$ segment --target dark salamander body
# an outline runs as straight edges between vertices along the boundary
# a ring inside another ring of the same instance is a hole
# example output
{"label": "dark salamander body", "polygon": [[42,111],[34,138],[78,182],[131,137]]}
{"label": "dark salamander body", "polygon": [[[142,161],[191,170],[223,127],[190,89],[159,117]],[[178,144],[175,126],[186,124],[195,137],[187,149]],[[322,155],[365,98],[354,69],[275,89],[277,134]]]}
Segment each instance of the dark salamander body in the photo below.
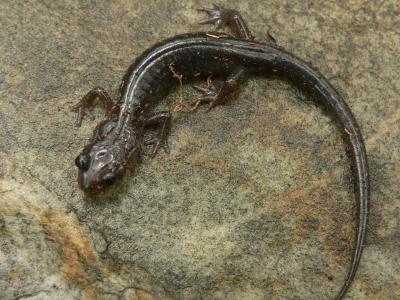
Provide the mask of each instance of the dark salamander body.
{"label": "dark salamander body", "polygon": [[[206,84],[194,87],[203,94],[188,108],[193,111],[199,104],[207,103],[209,109],[224,103],[232,97],[242,79],[249,76],[262,76],[267,77],[279,75],[316,99],[331,112],[341,125],[351,147],[356,169],[356,194],[359,205],[359,216],[355,248],[350,269],[343,285],[335,299],[342,299],[347,291],[354,277],[360,260],[365,234],[369,193],[368,168],[365,149],[359,128],[350,110],[342,98],[324,77],[305,62],[278,47],[272,37],[264,43],[256,42],[239,13],[233,10],[227,10],[217,6],[212,9],[203,9],[211,18],[202,23],[214,23],[218,29],[229,25],[239,38],[235,38],[219,33],[197,33],[180,35],[160,43],[148,50],[131,65],[122,82],[120,99],[115,104],[103,89],[94,87],[74,108],[78,113],[78,125],[92,104],[94,99],[98,98],[103,101],[107,109],[108,117],[96,127],[91,144],[87,145],[75,161],[79,169],[79,183],[84,192],[93,193],[102,191],[115,183],[136,160],[143,145],[153,144],[153,155],[162,147],[168,151],[167,138],[171,119],[169,111],[165,111],[151,114],[151,109],[163,99],[180,75],[187,80],[198,76],[209,77]],[[159,134],[152,140],[144,142],[142,138],[143,130],[148,126],[160,126]],[[210,74],[218,79],[211,83]]]}

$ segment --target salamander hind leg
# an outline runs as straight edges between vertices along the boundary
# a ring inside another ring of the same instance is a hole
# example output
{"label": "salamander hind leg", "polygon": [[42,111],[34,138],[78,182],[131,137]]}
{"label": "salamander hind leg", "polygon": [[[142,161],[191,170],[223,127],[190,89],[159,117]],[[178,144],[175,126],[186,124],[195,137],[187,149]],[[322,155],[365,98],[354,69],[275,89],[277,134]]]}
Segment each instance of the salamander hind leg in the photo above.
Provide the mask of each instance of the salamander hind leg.
{"label": "salamander hind leg", "polygon": [[251,33],[246,23],[241,15],[238,11],[224,8],[215,4],[214,7],[209,9],[210,8],[199,8],[196,10],[206,13],[209,17],[209,18],[200,22],[200,24],[215,24],[215,30],[217,31],[225,27],[229,27],[233,31],[237,37],[248,40],[254,40],[254,36]]}
{"label": "salamander hind leg", "polygon": [[171,116],[170,112],[166,111],[158,112],[144,120],[144,126],[146,127],[155,126],[159,126],[160,128],[157,136],[145,142],[145,145],[153,145],[153,150],[151,154],[152,159],[157,153],[160,148],[164,149],[166,153],[169,153],[168,139],[168,135],[171,123]]}
{"label": "salamander hind leg", "polygon": [[76,126],[79,128],[85,115],[90,115],[93,119],[93,115],[91,113],[91,109],[94,105],[94,100],[97,98],[102,101],[105,106],[107,113],[108,118],[111,118],[116,115],[117,112],[114,103],[108,93],[104,89],[99,87],[96,87],[91,90],[75,105],[71,109],[72,111],[77,112]]}
{"label": "salamander hind leg", "polygon": [[216,106],[224,104],[228,101],[233,98],[237,89],[239,82],[243,78],[245,73],[245,69],[241,68],[234,71],[225,81],[220,81],[220,80],[213,82],[209,76],[206,84],[196,85],[192,87],[199,91],[202,95],[191,103],[192,107],[191,110],[193,111],[197,109],[199,105],[206,103],[208,106],[207,112]]}

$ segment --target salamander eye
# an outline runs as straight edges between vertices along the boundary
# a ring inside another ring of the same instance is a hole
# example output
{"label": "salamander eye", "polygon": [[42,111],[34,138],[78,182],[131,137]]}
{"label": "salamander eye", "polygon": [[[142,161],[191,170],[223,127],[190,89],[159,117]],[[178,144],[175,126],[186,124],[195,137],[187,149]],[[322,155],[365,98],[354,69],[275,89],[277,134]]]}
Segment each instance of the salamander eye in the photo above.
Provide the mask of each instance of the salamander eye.
{"label": "salamander eye", "polygon": [[77,156],[75,160],[75,163],[78,168],[84,171],[88,170],[89,168],[90,162],[90,158],[89,156],[84,154],[81,154]]}
{"label": "salamander eye", "polygon": [[115,183],[116,179],[116,176],[112,173],[109,173],[105,174],[102,178],[102,182],[105,184],[109,186]]}

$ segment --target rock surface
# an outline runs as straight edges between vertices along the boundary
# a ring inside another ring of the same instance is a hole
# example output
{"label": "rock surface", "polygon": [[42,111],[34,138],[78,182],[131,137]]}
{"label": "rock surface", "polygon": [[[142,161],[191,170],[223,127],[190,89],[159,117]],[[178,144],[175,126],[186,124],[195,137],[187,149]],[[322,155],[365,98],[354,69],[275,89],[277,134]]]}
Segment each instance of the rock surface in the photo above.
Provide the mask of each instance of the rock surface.
{"label": "rock surface", "polygon": [[[2,0],[0,7],[0,299],[333,299],[345,277],[353,247],[356,213],[351,170],[341,133],[330,118],[289,85],[276,80],[251,79],[242,88],[238,99],[209,113],[175,114],[170,139],[171,155],[160,154],[151,161],[144,152],[142,161],[117,189],[93,198],[86,198],[78,187],[73,159],[87,142],[96,123],[103,117],[101,109],[96,110],[96,121],[86,120],[81,128],[74,128],[75,115],[69,110],[92,86],[102,86],[115,97],[122,76],[133,59],[154,43],[179,33],[206,30],[195,23],[201,18],[193,8],[212,4],[198,1],[50,1]],[[362,262],[347,299],[400,299],[400,227],[399,223],[400,165],[400,13],[398,1],[360,1],[289,2],[257,1],[219,1],[242,12],[254,34],[263,39],[269,29],[280,45],[317,67],[344,96],[362,128],[370,161],[372,193],[367,239]],[[176,89],[164,103],[164,107],[171,107],[178,97]],[[186,99],[196,97],[191,87],[185,86]]]}

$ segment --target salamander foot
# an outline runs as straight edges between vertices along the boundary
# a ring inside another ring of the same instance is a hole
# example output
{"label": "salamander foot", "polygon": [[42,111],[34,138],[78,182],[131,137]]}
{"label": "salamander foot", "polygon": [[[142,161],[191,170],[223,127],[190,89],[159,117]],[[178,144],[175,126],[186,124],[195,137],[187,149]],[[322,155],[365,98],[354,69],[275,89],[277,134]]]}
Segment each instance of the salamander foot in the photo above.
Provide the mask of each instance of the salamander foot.
{"label": "salamander foot", "polygon": [[204,103],[208,103],[209,105],[207,111],[211,110],[214,107],[220,104],[222,104],[228,99],[224,99],[222,92],[221,94],[222,88],[224,83],[219,81],[213,82],[211,81],[210,76],[207,80],[207,83],[199,85],[194,85],[193,88],[200,92],[203,95],[194,100],[191,104],[191,111],[197,110],[198,106]]}
{"label": "salamander foot", "polygon": [[91,112],[94,105],[94,101],[97,97],[101,101],[102,101],[105,106],[107,113],[108,119],[115,118],[117,114],[119,109],[114,104],[111,98],[107,92],[102,88],[96,87],[91,90],[75,105],[71,107],[72,111],[77,113],[76,127],[80,127],[83,119],[85,115],[89,115],[93,120],[94,118]]}
{"label": "salamander foot", "polygon": [[205,12],[209,18],[198,23],[201,24],[211,24],[215,25],[215,30],[217,31],[226,27],[230,27],[237,37],[247,40],[254,40],[254,36],[251,33],[246,24],[246,23],[238,11],[230,9],[226,9],[220,6],[214,4],[214,8],[198,8],[197,10],[201,12]]}
{"label": "salamander foot", "polygon": [[206,84],[196,85],[193,87],[197,90],[203,95],[198,98],[191,103],[191,111],[196,110],[199,105],[205,103],[209,104],[207,111],[211,110],[213,108],[218,105],[224,104],[233,97],[237,89],[238,83],[245,73],[245,69],[239,68],[232,72],[225,81],[215,81],[215,83],[211,81],[211,76],[208,77]]}
{"label": "salamander foot", "polygon": [[166,153],[169,153],[168,139],[168,135],[170,127],[171,121],[171,114],[167,111],[158,112],[144,120],[144,127],[156,126],[160,126],[159,132],[157,136],[149,140],[144,143],[146,145],[153,145],[153,150],[151,156],[153,159],[161,147],[164,149]]}
{"label": "salamander foot", "polygon": [[209,18],[199,22],[199,24],[214,24],[215,26],[215,30],[217,31],[221,29],[226,26],[228,21],[229,17],[227,14],[228,11],[222,7],[218,6],[214,4],[214,8],[198,8],[197,10],[201,12],[205,12],[209,17]]}
{"label": "salamander foot", "polygon": [[158,152],[160,148],[163,148],[166,153],[169,154],[170,152],[168,141],[167,137],[158,136],[149,140],[144,143],[146,146],[149,145],[153,145],[153,149],[150,156],[152,158],[154,158]]}

